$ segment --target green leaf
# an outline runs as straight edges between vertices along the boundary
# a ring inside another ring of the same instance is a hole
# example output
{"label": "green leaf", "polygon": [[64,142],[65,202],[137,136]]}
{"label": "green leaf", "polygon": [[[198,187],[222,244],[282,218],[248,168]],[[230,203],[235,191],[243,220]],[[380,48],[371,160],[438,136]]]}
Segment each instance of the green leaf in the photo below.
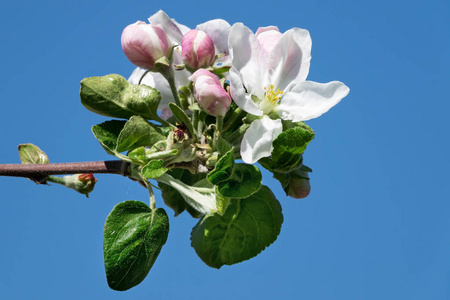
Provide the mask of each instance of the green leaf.
{"label": "green leaf", "polygon": [[154,161],[150,161],[147,165],[146,164],[142,170],[141,174],[146,178],[150,179],[159,177],[166,172],[167,172],[168,169],[163,166],[164,162],[163,160],[152,160]]}
{"label": "green leaf", "polygon": [[89,110],[98,114],[110,117],[127,119],[134,115],[139,115],[145,118],[159,121],[161,120],[157,113],[158,106],[161,100],[161,94],[155,89],[145,85],[132,85],[123,77],[117,74],[112,74],[99,77],[91,77],[83,79],[81,82],[80,96],[82,104]]}
{"label": "green leaf", "polygon": [[192,125],[191,120],[181,108],[174,103],[169,103],[169,107],[176,119],[182,124],[186,125],[187,128],[191,137],[195,135],[195,132]]}
{"label": "green leaf", "polygon": [[123,291],[131,288],[142,282],[149,272],[167,239],[169,230],[169,220],[164,210],[160,208],[152,210],[144,203],[137,201],[126,201],[116,205],[106,219],[104,230],[104,250],[105,268],[108,284],[113,290]]}
{"label": "green leaf", "polygon": [[262,186],[259,191],[247,198],[243,199],[237,199],[230,204],[223,216],[216,214],[204,216],[193,229],[191,235],[191,244],[200,258],[209,266],[215,268],[219,268],[225,265],[232,265],[249,259],[257,255],[276,240],[281,228],[283,217],[280,204],[268,187]]}
{"label": "green leaf", "polygon": [[243,164],[234,164],[233,148],[223,156],[219,159],[214,169],[208,174],[207,179],[213,184],[218,185],[218,191],[223,197],[240,198],[245,198],[258,191],[261,185],[262,177],[261,173],[257,167],[253,165]]}
{"label": "green leaf", "polygon": [[117,145],[115,150],[118,152],[122,152],[135,149],[141,146],[151,146],[157,142],[161,140],[165,139],[165,136],[153,125],[145,120],[139,116],[132,116],[126,123],[124,127],[117,138]]}
{"label": "green leaf", "polygon": [[100,143],[102,147],[106,150],[106,152],[112,155],[115,155],[117,146],[117,140],[121,131],[124,128],[126,121],[110,120],[92,127],[92,131],[94,135]]}
{"label": "green leaf", "polygon": [[97,139],[105,150],[110,154],[126,160],[126,156],[120,154],[120,152],[130,150],[144,146],[151,146],[155,144],[159,141],[165,139],[165,136],[156,128],[151,124],[139,116],[133,116],[127,121],[112,120],[93,126],[92,131]]}
{"label": "green leaf", "polygon": [[287,173],[299,167],[302,162],[302,158],[301,154],[305,151],[307,145],[314,137],[314,131],[305,124],[300,123],[295,127],[291,128],[280,134],[273,142],[273,150],[270,158],[262,159],[261,164],[266,168],[272,171],[283,173]]}
{"label": "green leaf", "polygon": [[22,163],[23,164],[48,164],[49,162],[48,156],[37,146],[33,144],[29,143],[25,144],[22,144],[18,146],[19,156]]}

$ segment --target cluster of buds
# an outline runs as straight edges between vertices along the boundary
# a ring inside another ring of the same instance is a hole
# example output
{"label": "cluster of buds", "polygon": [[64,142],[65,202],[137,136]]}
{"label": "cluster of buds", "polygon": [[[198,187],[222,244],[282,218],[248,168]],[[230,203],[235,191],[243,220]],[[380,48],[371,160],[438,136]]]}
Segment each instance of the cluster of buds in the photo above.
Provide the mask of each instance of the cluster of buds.
{"label": "cluster of buds", "polygon": [[[123,31],[121,39],[122,47],[125,54],[133,64],[147,71],[160,72],[167,81],[181,81],[172,83],[171,87],[179,88],[189,83],[186,79],[194,82],[194,96],[201,107],[209,114],[217,117],[225,115],[231,103],[230,95],[224,88],[224,82],[219,82],[219,78],[224,76],[214,69],[214,63],[221,64],[227,52],[223,44],[223,39],[228,37],[229,24],[222,20],[214,20],[212,24],[205,24],[195,29],[188,29],[172,20],[161,11],[149,19],[150,24],[140,21],[127,26]],[[158,85],[158,75],[147,75],[152,77],[151,84],[163,93]],[[168,112],[162,106],[161,110],[165,113]],[[165,70],[159,63],[165,64]],[[139,83],[143,79],[140,74]],[[221,28],[217,30],[219,24]]]}

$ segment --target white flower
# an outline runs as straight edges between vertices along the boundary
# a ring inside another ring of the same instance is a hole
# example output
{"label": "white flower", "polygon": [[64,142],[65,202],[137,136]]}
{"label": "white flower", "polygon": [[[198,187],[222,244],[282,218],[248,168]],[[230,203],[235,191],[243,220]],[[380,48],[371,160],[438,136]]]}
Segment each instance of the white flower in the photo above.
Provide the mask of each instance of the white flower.
{"label": "white flower", "polygon": [[311,56],[310,54],[312,42],[308,31],[303,29],[295,28],[289,30],[282,35],[277,28],[272,26],[258,29],[256,35],[248,28],[241,23],[237,23],[232,26],[229,35],[229,45],[232,64],[229,77],[230,81],[230,93],[237,105],[250,114],[263,117],[253,122],[244,135],[241,145],[241,156],[245,163],[254,163],[263,157],[270,156],[272,149],[272,142],[282,131],[281,119],[295,122],[304,121],[318,117],[326,112],[348,94],[349,88],[342,83],[335,81],[323,84],[305,80],[308,74]]}

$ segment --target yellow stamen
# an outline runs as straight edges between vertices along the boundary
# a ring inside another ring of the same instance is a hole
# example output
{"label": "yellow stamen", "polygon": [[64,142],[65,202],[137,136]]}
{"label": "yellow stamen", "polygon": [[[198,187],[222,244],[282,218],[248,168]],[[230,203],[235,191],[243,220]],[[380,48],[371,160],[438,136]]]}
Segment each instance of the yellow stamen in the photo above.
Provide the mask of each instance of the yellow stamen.
{"label": "yellow stamen", "polygon": [[274,85],[270,85],[268,88],[264,87],[265,92],[264,95],[264,99],[261,106],[260,107],[263,111],[265,114],[269,114],[275,107],[281,99],[284,92],[279,90],[281,89],[276,89],[278,90],[274,91]]}

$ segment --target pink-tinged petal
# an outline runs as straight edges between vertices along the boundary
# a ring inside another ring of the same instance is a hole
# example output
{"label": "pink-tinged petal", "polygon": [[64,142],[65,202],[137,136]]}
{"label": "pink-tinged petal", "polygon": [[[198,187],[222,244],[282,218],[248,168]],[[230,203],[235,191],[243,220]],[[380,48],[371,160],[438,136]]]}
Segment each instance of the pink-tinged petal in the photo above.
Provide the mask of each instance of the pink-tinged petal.
{"label": "pink-tinged petal", "polygon": [[271,83],[281,90],[288,91],[297,82],[304,81],[309,73],[309,69],[311,56],[311,50],[312,42],[308,31],[303,29],[293,28],[284,33],[278,42],[273,48],[269,58],[269,67],[271,71]]}
{"label": "pink-tinged petal", "polygon": [[272,143],[275,138],[282,132],[282,124],[280,119],[274,120],[271,119],[267,116],[263,116],[263,119],[258,119],[252,122],[250,126],[245,133],[242,140],[241,145],[241,156],[244,162],[251,164],[256,162],[261,158],[270,156],[273,149]]}
{"label": "pink-tinged petal", "polygon": [[222,86],[218,80],[217,76],[208,71],[204,69],[200,69],[195,72],[189,79],[193,81],[194,94],[199,104],[205,111],[214,116],[225,116],[226,113],[231,103],[231,99],[229,95]]}
{"label": "pink-tinged petal", "polygon": [[178,24],[174,19],[170,19],[169,17],[164,11],[160,10],[149,18],[148,21],[149,19],[150,24],[160,26],[167,34],[171,40],[178,44],[180,44],[184,34],[183,30],[186,30],[187,27],[183,25]]}
{"label": "pink-tinged petal", "polygon": [[255,35],[264,49],[265,49],[267,53],[270,53],[274,47],[280,39],[282,35],[282,33],[280,33],[278,28],[274,26],[270,26],[266,27],[259,27]]}
{"label": "pink-tinged petal", "polygon": [[215,19],[206,22],[202,24],[197,25],[197,29],[203,31],[210,36],[216,48],[218,54],[224,53],[227,55],[229,54],[228,45],[228,38],[231,26],[227,21],[220,19]]}
{"label": "pink-tinged petal", "polygon": [[131,62],[139,67],[149,69],[153,68],[156,60],[169,54],[171,43],[165,32],[160,27],[151,25],[140,21],[136,22],[136,23],[129,25],[122,31],[121,42],[124,53]]}
{"label": "pink-tinged petal", "polygon": [[281,100],[281,104],[275,108],[276,111],[282,119],[296,122],[309,120],[320,116],[341,101],[349,92],[349,88],[341,82],[335,81],[323,84],[310,81],[304,81],[299,83],[289,92],[285,94]]}
{"label": "pink-tinged petal", "polygon": [[199,69],[191,75],[188,79],[191,81],[196,81],[199,77],[204,76],[208,77],[212,79],[216,85],[220,85],[220,81],[218,79],[216,75],[205,69]]}
{"label": "pink-tinged petal", "polygon": [[250,94],[245,91],[244,85],[241,74],[237,70],[232,67],[229,72],[229,76],[228,77],[230,81],[230,92],[231,96],[236,104],[242,109],[248,113],[258,116],[262,116],[263,113],[254,102]]}
{"label": "pink-tinged petal", "polygon": [[232,65],[241,75],[247,92],[256,96],[262,100],[264,93],[264,86],[268,85],[268,74],[267,57],[266,53],[255,36],[252,31],[241,23],[236,23],[231,27],[228,41],[230,49],[230,54],[232,58]]}
{"label": "pink-tinged petal", "polygon": [[182,51],[181,56],[185,64],[189,67],[195,70],[200,68],[204,68],[210,66],[213,62],[215,58],[215,49],[213,41],[206,33],[200,30],[194,29],[187,32],[184,36],[182,40]]}

